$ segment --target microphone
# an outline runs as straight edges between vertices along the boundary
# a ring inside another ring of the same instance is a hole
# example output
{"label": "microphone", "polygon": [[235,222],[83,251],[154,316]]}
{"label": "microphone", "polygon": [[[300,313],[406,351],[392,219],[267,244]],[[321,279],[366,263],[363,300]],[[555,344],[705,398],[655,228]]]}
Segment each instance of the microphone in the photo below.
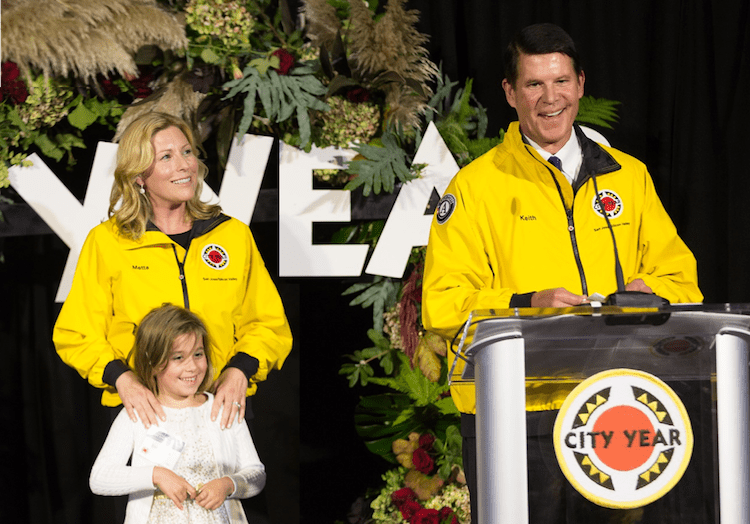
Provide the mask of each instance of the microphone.
{"label": "microphone", "polygon": [[625,287],[623,273],[619,258],[614,231],[599,193],[596,175],[592,176],[594,184],[596,199],[611,235],[614,250],[615,266],[615,273],[617,284],[617,291],[609,295],[602,304],[604,305],[637,308],[661,308],[670,306],[669,301],[655,294],[637,291],[628,291]]}

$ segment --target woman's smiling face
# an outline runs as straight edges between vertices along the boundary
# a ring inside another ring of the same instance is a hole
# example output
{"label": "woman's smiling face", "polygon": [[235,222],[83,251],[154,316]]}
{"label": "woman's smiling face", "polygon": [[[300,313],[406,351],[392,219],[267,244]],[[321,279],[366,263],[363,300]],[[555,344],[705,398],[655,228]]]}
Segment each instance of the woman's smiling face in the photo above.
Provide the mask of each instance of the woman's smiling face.
{"label": "woman's smiling face", "polygon": [[186,136],[176,127],[170,127],[154,134],[151,140],[154,151],[154,161],[144,176],[140,176],[135,180],[144,187],[153,207],[172,209],[180,207],[193,198],[196,191],[198,180],[198,161]]}

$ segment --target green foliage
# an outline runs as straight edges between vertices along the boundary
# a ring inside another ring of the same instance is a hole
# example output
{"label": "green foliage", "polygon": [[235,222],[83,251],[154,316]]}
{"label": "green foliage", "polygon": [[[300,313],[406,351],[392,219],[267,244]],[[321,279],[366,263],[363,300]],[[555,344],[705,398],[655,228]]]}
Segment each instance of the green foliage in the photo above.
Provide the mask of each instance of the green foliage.
{"label": "green foliage", "polygon": [[80,94],[71,104],[71,110],[67,116],[68,122],[77,129],[83,130],[96,123],[107,126],[113,131],[116,127],[115,122],[121,117],[125,109],[117,100],[93,98],[85,98]]}
{"label": "green foliage", "polygon": [[472,95],[473,79],[467,79],[465,86],[454,91],[458,83],[452,81],[446,76],[439,78],[438,87],[428,105],[434,110],[427,115],[427,122],[434,121],[443,139],[461,167],[466,165],[496,145],[502,142],[504,135],[503,129],[496,137],[489,138],[485,136],[488,123],[486,109],[479,104]]}
{"label": "green foliage", "polygon": [[395,456],[392,449],[393,441],[400,438],[407,438],[411,432],[424,433],[431,431],[441,439],[445,439],[446,430],[458,422],[458,415],[451,417],[440,416],[434,405],[417,406],[407,394],[392,392],[363,396],[355,409],[354,421],[357,433],[363,440],[367,449],[391,462],[396,462]]}
{"label": "green foliage", "polygon": [[348,164],[347,172],[358,175],[346,185],[344,189],[351,190],[363,185],[363,195],[368,196],[372,190],[376,194],[380,194],[381,189],[389,193],[393,193],[396,178],[404,183],[417,178],[419,169],[423,166],[416,165],[409,167],[411,161],[406,151],[399,142],[395,133],[385,132],[381,138],[382,147],[365,144],[360,144],[352,148],[365,158],[353,160]]}
{"label": "green foliage", "polygon": [[239,64],[244,63],[252,56],[262,55],[280,47],[292,49],[301,47],[303,43],[301,31],[294,28],[292,22],[283,19],[281,9],[277,9],[271,17],[268,13],[275,3],[270,0],[248,0],[244,1],[228,0],[218,2],[209,0],[195,0],[185,7],[184,14],[189,42],[186,59],[187,65],[191,69],[203,63],[219,67],[228,72],[233,73],[239,70]]}
{"label": "green foliage", "polygon": [[443,480],[447,479],[450,475],[454,466],[458,465],[463,468],[462,449],[462,437],[459,429],[457,425],[451,425],[446,428],[445,439],[436,438],[434,444],[434,448],[438,453],[438,458],[436,462],[438,466],[438,473]]}
{"label": "green foliage", "polygon": [[[449,388],[447,382],[447,364],[443,361],[440,378],[437,382],[430,381],[417,366],[412,367],[409,358],[401,351],[393,348],[381,331],[370,329],[367,334],[375,346],[344,356],[351,361],[340,368],[339,374],[347,376],[350,388],[359,385],[376,385],[387,388],[392,391],[362,397],[355,411],[355,423],[358,434],[362,437],[369,450],[391,461],[396,461],[391,448],[394,440],[407,437],[411,432],[423,433],[429,430],[442,438],[440,452],[446,456],[438,461],[455,463],[455,443],[452,436],[445,433],[449,426],[456,423],[459,414],[452,400],[447,394]],[[384,376],[376,376],[376,370],[373,364],[377,359]]]}
{"label": "green foliage", "polygon": [[342,228],[335,233],[332,238],[332,243],[349,243],[364,244],[366,243],[374,245],[384,228],[385,223],[384,219],[375,221],[349,225]]}
{"label": "green foliage", "polygon": [[40,75],[29,84],[29,95],[24,102],[17,105],[8,100],[0,101],[0,188],[8,186],[8,166],[22,164],[30,153],[35,151],[43,156],[58,162],[65,160],[66,165],[69,169],[77,163],[74,153],[74,149],[85,149],[87,145],[83,137],[83,131],[95,124],[105,125],[111,129],[115,129],[115,123],[122,115],[124,108],[117,100],[92,97],[87,98],[82,95],[74,96],[72,88],[59,80],[45,79]]}
{"label": "green foliage", "polygon": [[[447,380],[444,379],[437,382],[430,381],[422,372],[418,366],[412,367],[408,357],[399,351],[394,353],[396,354],[398,365],[398,373],[388,377],[370,377],[369,382],[387,387],[408,395],[410,399],[414,402],[415,406],[421,407],[431,405],[440,400],[443,394],[447,393],[448,389]],[[445,374],[447,366],[443,366],[442,373]]]}
{"label": "green foliage", "polygon": [[354,362],[351,364],[345,364],[339,369],[339,374],[346,375],[349,381],[349,387],[354,387],[358,382],[363,386],[367,385],[369,379],[375,377],[375,371],[370,362],[377,359],[384,372],[389,375],[394,371],[393,351],[388,340],[379,332],[371,328],[367,333],[368,336],[375,346],[361,350],[357,350],[351,355],[344,356]]}
{"label": "green foliage", "polygon": [[224,99],[228,99],[237,96],[244,96],[244,110],[237,134],[242,137],[248,130],[255,115],[257,101],[260,100],[266,118],[273,123],[283,122],[296,114],[300,135],[301,147],[310,149],[311,143],[311,131],[310,110],[327,111],[330,107],[318,98],[326,93],[326,88],[314,74],[316,70],[307,66],[300,66],[291,70],[288,75],[279,75],[274,69],[268,69],[264,75],[253,65],[248,65],[243,72],[244,77],[226,83],[223,87],[230,90]]}
{"label": "green foliage", "polygon": [[383,313],[395,304],[400,290],[400,284],[389,277],[375,276],[372,282],[355,284],[346,289],[342,294],[347,295],[360,293],[348,304],[352,306],[359,305],[363,308],[373,307],[373,326],[376,331],[382,332],[383,326]]}
{"label": "green foliage", "polygon": [[579,102],[579,111],[575,121],[581,124],[586,124],[597,125],[609,129],[613,129],[611,123],[616,122],[619,118],[616,107],[621,102],[600,98],[598,99],[592,96],[583,96]]}

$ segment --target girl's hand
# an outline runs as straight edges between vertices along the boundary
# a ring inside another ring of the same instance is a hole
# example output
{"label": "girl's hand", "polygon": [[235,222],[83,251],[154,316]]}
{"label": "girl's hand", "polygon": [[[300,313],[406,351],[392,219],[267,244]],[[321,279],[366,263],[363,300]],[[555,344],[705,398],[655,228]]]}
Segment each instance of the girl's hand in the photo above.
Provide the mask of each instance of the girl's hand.
{"label": "girl's hand", "polygon": [[152,482],[169,498],[174,502],[178,509],[183,510],[183,503],[189,498],[195,498],[197,493],[194,487],[183,478],[167,468],[155,465],[152,476]]}
{"label": "girl's hand", "polygon": [[230,428],[235,419],[235,416],[239,415],[239,420],[243,419],[245,414],[246,391],[248,386],[248,380],[244,373],[236,368],[231,367],[226,369],[221,373],[214,386],[214,392],[215,398],[211,413],[211,420],[215,421],[219,412],[219,408],[223,406],[223,410],[220,423],[221,429]]}
{"label": "girl's hand", "polygon": [[140,383],[132,371],[127,371],[119,376],[115,384],[118,393],[128,414],[133,422],[137,422],[139,415],[142,422],[147,429],[153,424],[158,425],[157,417],[162,420],[166,420],[164,412],[161,406],[151,391]]}
{"label": "girl's hand", "polygon": [[223,504],[227,497],[234,492],[234,484],[229,477],[224,477],[210,481],[199,490],[195,501],[201,506],[210,510],[216,510]]}

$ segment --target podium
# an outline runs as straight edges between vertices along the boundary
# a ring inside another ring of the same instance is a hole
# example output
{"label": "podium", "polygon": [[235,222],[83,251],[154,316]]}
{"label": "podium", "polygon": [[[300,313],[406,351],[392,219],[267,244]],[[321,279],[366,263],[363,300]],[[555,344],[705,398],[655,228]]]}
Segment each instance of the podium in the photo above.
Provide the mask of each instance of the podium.
{"label": "podium", "polygon": [[[672,306],[660,309],[629,309],[610,306],[598,307],[583,306],[561,309],[538,309],[524,308],[473,312],[465,326],[451,373],[451,385],[473,382],[476,388],[477,502],[480,524],[528,524],[526,382],[574,386],[609,370],[627,369],[639,374],[656,377],[666,384],[697,381],[710,386],[709,419],[711,438],[702,440],[701,446],[712,446],[713,450],[704,450],[703,455],[715,457],[707,483],[714,485],[715,522],[723,524],[750,524],[750,430],[748,414],[748,343],[750,339],[750,305],[727,305],[717,306]],[[572,432],[564,443],[574,447],[579,442]]]}

